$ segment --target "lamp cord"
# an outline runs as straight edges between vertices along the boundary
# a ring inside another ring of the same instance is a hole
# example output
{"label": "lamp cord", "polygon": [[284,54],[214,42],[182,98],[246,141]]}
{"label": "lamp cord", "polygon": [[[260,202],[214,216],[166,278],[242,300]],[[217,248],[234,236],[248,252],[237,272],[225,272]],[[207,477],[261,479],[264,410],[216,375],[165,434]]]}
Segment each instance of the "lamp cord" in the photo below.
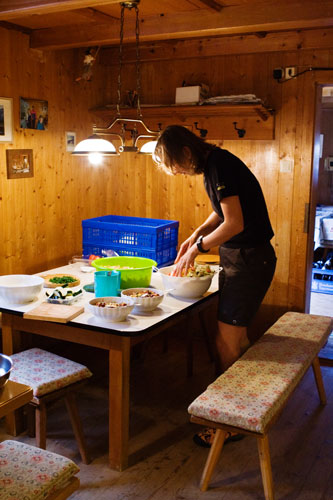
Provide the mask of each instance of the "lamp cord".
{"label": "lamp cord", "polygon": [[139,38],[139,11],[137,5],[135,5],[136,17],[136,65],[137,87],[137,111],[138,117],[142,117],[141,109],[140,105],[141,83],[140,62]]}
{"label": "lamp cord", "polygon": [[122,81],[121,74],[122,76],[123,55],[123,44],[124,22],[124,11],[125,7],[122,3],[121,6],[121,12],[120,33],[119,54],[119,63],[118,84],[118,90],[117,111],[117,115],[120,116],[121,94]]}

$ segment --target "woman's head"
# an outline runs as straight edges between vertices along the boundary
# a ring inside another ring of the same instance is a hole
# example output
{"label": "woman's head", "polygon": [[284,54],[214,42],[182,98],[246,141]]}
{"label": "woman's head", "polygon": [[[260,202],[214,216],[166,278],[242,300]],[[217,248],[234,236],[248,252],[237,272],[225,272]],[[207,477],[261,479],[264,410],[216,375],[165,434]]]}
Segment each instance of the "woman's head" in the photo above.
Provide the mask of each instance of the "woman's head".
{"label": "woman's head", "polygon": [[207,143],[185,127],[177,125],[170,125],[162,132],[158,140],[153,156],[154,161],[168,173],[173,174],[182,173],[192,175],[202,173],[204,169],[205,160],[208,152],[215,147]]}

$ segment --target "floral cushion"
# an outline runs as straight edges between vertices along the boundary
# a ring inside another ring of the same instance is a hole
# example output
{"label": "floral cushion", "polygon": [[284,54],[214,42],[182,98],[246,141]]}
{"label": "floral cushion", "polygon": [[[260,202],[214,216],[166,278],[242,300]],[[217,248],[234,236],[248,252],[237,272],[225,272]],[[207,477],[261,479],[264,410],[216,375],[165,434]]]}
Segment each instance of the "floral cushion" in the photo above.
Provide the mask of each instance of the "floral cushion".
{"label": "floral cushion", "polygon": [[10,356],[13,361],[13,368],[9,378],[16,382],[28,385],[32,387],[34,396],[39,397],[43,395],[57,390],[91,376],[92,374],[88,368],[80,364],[54,354],[38,348],[33,348]]}
{"label": "floral cushion", "polygon": [[17,441],[8,440],[0,443],[0,496],[1,500],[42,500],[55,491],[65,486],[69,479],[77,473],[80,469],[74,462],[67,458]]}
{"label": "floral cushion", "polygon": [[236,362],[223,374],[219,377],[190,405],[188,410],[190,414],[209,420],[264,434],[266,427],[272,418],[282,407],[326,341],[332,329],[332,318],[293,312],[287,312]]}

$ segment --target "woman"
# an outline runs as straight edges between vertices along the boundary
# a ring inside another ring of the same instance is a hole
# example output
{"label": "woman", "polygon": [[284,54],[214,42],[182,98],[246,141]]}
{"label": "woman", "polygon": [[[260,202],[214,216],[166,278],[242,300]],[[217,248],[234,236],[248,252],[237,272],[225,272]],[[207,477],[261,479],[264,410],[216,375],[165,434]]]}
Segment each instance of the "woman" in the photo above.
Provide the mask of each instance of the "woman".
{"label": "woman", "polygon": [[[169,173],[174,175],[181,174],[192,175],[203,174],[205,187],[211,202],[213,210],[209,216],[181,245],[175,261],[175,275],[180,276],[183,269],[187,272],[198,254],[208,252],[210,248],[219,246],[221,270],[219,280],[218,327],[216,344],[222,371],[231,366],[249,346],[247,328],[258,309],[271,283],[276,265],[275,253],[270,241],[274,234],[270,222],[264,197],[258,181],[245,164],[231,153],[205,142],[186,128],[173,124],[165,129],[158,140],[154,154],[155,162]],[[196,443],[209,448],[214,436],[214,429],[207,429],[193,437]],[[238,440],[242,436],[230,434],[228,440]]]}

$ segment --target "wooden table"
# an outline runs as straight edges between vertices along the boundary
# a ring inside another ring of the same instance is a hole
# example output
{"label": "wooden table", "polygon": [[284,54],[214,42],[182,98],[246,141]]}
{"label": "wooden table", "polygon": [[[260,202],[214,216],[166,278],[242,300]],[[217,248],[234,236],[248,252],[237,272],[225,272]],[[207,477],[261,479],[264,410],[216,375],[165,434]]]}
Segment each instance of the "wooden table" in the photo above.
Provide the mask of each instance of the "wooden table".
{"label": "wooden table", "polygon": [[[0,309],[2,313],[2,326],[3,352],[9,356],[20,349],[20,332],[27,332],[99,348],[109,351],[109,462],[111,469],[122,470],[126,468],[128,464],[129,416],[130,350],[132,346],[149,338],[166,329],[192,314],[196,314],[210,306],[217,297],[218,282],[217,273],[213,279],[211,287],[204,297],[196,299],[179,299],[167,293],[158,309],[149,314],[141,315],[131,314],[126,322],[118,323],[110,323],[99,320],[87,310],[82,314],[66,324],[24,318],[23,313],[32,309],[45,300],[45,291],[43,290],[37,300],[32,303],[20,306],[10,305],[0,301]],[[80,272],[80,263],[76,263],[41,273],[66,273],[78,276],[82,285],[93,282],[93,274]],[[74,304],[85,306],[95,295],[84,291],[83,296]],[[158,289],[163,289],[161,278],[158,273],[153,273],[151,284]]]}
{"label": "wooden table", "polygon": [[33,394],[33,389],[29,386],[12,381],[8,380],[6,384],[0,390],[0,418],[5,416],[17,409],[23,406],[31,401]]}

